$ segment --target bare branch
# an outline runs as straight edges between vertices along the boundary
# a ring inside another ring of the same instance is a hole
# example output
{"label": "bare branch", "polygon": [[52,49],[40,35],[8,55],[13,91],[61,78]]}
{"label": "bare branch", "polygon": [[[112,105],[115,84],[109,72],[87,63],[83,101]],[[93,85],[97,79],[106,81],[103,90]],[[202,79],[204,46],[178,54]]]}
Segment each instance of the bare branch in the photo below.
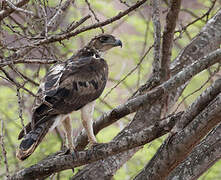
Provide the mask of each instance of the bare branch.
{"label": "bare branch", "polygon": [[118,15],[115,16],[104,21],[87,26],[80,28],[82,29],[75,30],[77,31],[62,34],[54,35],[51,36],[46,39],[41,40],[33,44],[36,46],[37,46],[54,42],[59,41],[61,41],[65,39],[68,39],[77,35],[83,32],[94,29],[102,27],[114,22],[129,14],[129,13],[133,11],[139,7],[147,1],[148,0],[140,0],[142,1],[138,1],[137,3],[126,10],[122,12],[119,12]]}
{"label": "bare branch", "polygon": [[0,70],[4,73],[7,78],[7,80],[18,88],[22,88],[23,89],[34,97],[38,97],[37,98],[39,97],[37,96],[32,92],[26,88],[22,85],[21,85],[12,78],[4,69],[0,67]]}
{"label": "bare branch", "polygon": [[33,16],[36,15],[32,12],[18,7],[15,6],[17,5],[15,5],[11,2],[9,0],[5,0],[6,3],[7,1],[8,6],[14,10],[15,11],[22,12],[29,15]]}
{"label": "bare branch", "polygon": [[84,17],[75,23],[70,24],[67,28],[68,29],[64,31],[66,32],[68,32],[72,31],[78,27],[91,17],[92,16],[88,15]]}
{"label": "bare branch", "polygon": [[49,28],[49,29],[53,27],[54,24],[56,24],[56,22],[60,16],[62,16],[63,13],[67,10],[70,5],[71,2],[73,1],[74,3],[74,0],[70,0],[66,0],[64,4],[59,8],[55,14],[49,21],[47,24],[47,25]]}
{"label": "bare branch", "polygon": [[193,121],[180,132],[172,137],[169,141],[165,141],[158,150],[154,157],[150,161],[144,169],[136,176],[136,180],[142,179],[146,179],[157,180],[161,177],[167,177],[172,170],[184,159],[185,159],[188,154],[199,141],[215,126],[220,123],[221,119],[221,92],[204,110],[200,112]]}
{"label": "bare branch", "polygon": [[0,139],[0,143],[2,151],[3,159],[4,157],[4,161],[6,173],[7,180],[10,176],[9,175],[9,169],[7,157],[7,153],[4,142],[4,123],[2,118],[1,121],[1,130]]}
{"label": "bare branch", "polygon": [[26,134],[26,129],[24,123],[23,115],[22,108],[22,101],[20,93],[19,88],[17,88],[17,93],[18,101],[19,113],[19,117],[21,121],[22,127],[24,131],[25,136]]}
{"label": "bare branch", "polygon": [[53,156],[46,160],[41,161],[41,162],[26,169],[24,169],[13,175],[11,179],[13,180],[39,178],[45,177],[53,173],[66,169],[72,168],[93,162],[104,158],[124,151],[130,149],[143,145],[164,134],[173,126],[176,120],[180,117],[180,113],[175,116],[173,116],[168,119],[163,120],[158,123],[139,132],[126,135],[125,138],[118,141],[112,141],[109,143],[100,144],[96,146],[91,149],[77,152],[74,156],[70,155],[63,155]]}
{"label": "bare branch", "polygon": [[[102,115],[95,123],[93,127],[95,132],[97,128],[96,125],[101,123],[102,125],[103,126],[99,125],[99,130],[111,124],[121,118],[129,114],[134,112],[140,108],[142,106],[146,105],[151,106],[152,103],[157,100],[166,95],[171,91],[176,88],[183,84],[196,74],[206,68],[207,68],[207,63],[211,63],[214,61],[213,63],[219,62],[221,57],[221,49],[218,50],[214,52],[189,66],[184,69],[179,73],[161,85],[157,87],[151,91],[143,95],[138,96],[135,98],[127,101],[126,103],[119,106],[113,109],[109,112]],[[77,142],[83,142],[87,144],[87,135],[85,134],[77,138]],[[213,65],[211,64],[208,66]]]}
{"label": "bare branch", "polygon": [[46,59],[30,58],[24,58],[26,59],[21,59],[13,61],[0,61],[0,67],[3,67],[8,65],[17,64],[23,63],[26,64],[24,63],[31,64],[53,64],[57,62],[57,60],[50,59]]}
{"label": "bare branch", "polygon": [[[11,8],[4,10],[0,11],[0,21],[1,21],[6,17],[8,16],[16,10],[12,8]],[[18,8],[23,6],[29,2],[29,0],[20,0],[19,2],[15,4],[16,8],[17,6]]]}
{"label": "bare branch", "polygon": [[[210,7],[207,12],[202,15],[203,16],[197,17],[196,18],[196,19],[184,26],[183,25],[181,30],[178,30],[173,33],[178,33],[179,31],[180,34],[185,31],[187,30],[187,28],[194,24],[198,21],[203,19],[204,17],[208,17],[214,7],[217,0],[215,0],[210,3],[212,3]],[[183,9],[181,9],[181,11],[186,11]]]}
{"label": "bare branch", "polygon": [[[99,23],[100,21],[97,16],[96,14],[91,7],[91,6],[88,0],[85,0],[86,3],[89,9],[93,15],[96,21]],[[104,33],[104,30],[101,26],[100,28],[102,33]]]}
{"label": "bare branch", "polygon": [[[139,7],[147,1],[148,0],[144,0],[137,2],[137,3],[126,10],[122,12],[119,12],[118,15],[104,21],[87,26],[81,28],[73,32],[62,33],[60,34],[50,36],[45,39],[36,41],[36,42],[31,45],[28,45],[24,47],[22,47],[22,49],[14,53],[10,56],[5,59],[5,61],[11,61],[15,59],[18,59],[25,55],[29,52],[35,47],[42,45],[51,43],[64,40],[64,39],[68,39],[88,30],[95,29],[100,27],[105,26],[115,21],[116,21],[125,16]],[[82,19],[82,23],[84,22]]]}
{"label": "bare branch", "polygon": [[221,79],[217,79],[212,85],[213,86],[208,87],[197,99],[186,111],[183,115],[182,117],[171,131],[172,134],[178,133],[180,131],[195,118],[195,116],[207,106],[211,101],[213,99],[220,93],[221,85]]}
{"label": "bare branch", "polygon": [[153,68],[153,72],[154,76],[156,76],[157,81],[160,81],[160,65],[161,51],[160,53],[161,47],[161,31],[160,14],[160,1],[158,0],[151,0],[152,8],[153,8],[152,17],[154,28],[154,55]]}
{"label": "bare branch", "polygon": [[201,175],[221,158],[221,124],[220,124],[215,128],[213,129],[201,143],[194,148],[190,155],[186,158],[184,162],[182,162],[179,166],[174,169],[167,179],[170,180],[175,179],[175,177],[179,177],[179,180],[186,180],[186,179],[190,180],[194,180],[200,177]]}
{"label": "bare branch", "polygon": [[176,25],[176,23],[180,9],[181,4],[181,0],[172,0],[171,3],[169,11],[166,18],[166,25],[163,33],[162,50],[161,70],[162,72],[161,77],[163,81],[167,80],[168,79],[170,75],[169,68],[170,65],[173,42],[173,38]]}

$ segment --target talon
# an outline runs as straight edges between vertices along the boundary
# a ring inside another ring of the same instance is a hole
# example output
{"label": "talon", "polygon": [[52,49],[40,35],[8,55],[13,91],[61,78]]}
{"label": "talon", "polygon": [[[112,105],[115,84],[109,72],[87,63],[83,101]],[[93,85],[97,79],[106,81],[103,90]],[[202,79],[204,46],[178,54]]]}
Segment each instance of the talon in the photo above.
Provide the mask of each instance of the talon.
{"label": "talon", "polygon": [[89,141],[89,147],[91,147],[95,146],[99,144],[97,141]]}
{"label": "talon", "polygon": [[103,144],[105,143],[96,143],[98,142],[91,144],[90,148],[92,149],[97,147],[98,146]]}
{"label": "talon", "polygon": [[78,151],[74,149],[72,150],[69,151],[69,152],[71,155],[73,159],[75,159],[79,156],[77,155]]}
{"label": "talon", "polygon": [[70,154],[71,150],[70,149],[66,149],[64,152],[64,155]]}

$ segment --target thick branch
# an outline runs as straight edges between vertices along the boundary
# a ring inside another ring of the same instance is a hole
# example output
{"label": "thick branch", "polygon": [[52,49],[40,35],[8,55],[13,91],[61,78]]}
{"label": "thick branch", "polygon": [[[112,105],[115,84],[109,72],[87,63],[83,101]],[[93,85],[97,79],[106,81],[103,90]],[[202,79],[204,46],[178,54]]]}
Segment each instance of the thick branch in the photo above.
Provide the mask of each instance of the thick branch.
{"label": "thick branch", "polygon": [[179,72],[187,65],[196,61],[204,56],[209,53],[215,50],[216,49],[218,49],[221,42],[221,10],[219,10],[207,23],[202,29],[200,33],[190,42],[190,44],[185,47],[171,64],[170,70],[173,75]]}
{"label": "thick branch", "polygon": [[162,53],[161,68],[162,72],[161,76],[163,81],[169,79],[170,72],[169,71],[169,67],[170,65],[173,42],[173,38],[176,25],[176,23],[180,9],[181,4],[181,0],[172,0],[171,3],[169,11],[166,18],[166,24],[165,29],[163,33],[162,48]]}
{"label": "thick branch", "polygon": [[154,53],[153,70],[153,74],[157,76],[158,76],[157,79],[159,82],[160,76],[160,63],[161,51],[160,53],[161,47],[161,32],[160,15],[160,1],[158,0],[152,0],[151,3],[153,9],[152,16],[153,23],[154,27]]}
{"label": "thick branch", "polygon": [[176,179],[179,177],[179,180],[184,180],[188,179],[189,180],[193,180],[197,179],[218,160],[221,158],[221,124],[220,124],[215,128],[214,128],[212,132],[211,131],[204,140],[197,146],[194,149],[185,161],[180,164],[179,165],[179,166],[174,169],[167,179],[169,180]]}
{"label": "thick branch", "polygon": [[181,112],[175,116],[173,116],[167,119],[163,120],[156,124],[136,133],[130,133],[120,140],[118,141],[113,141],[109,143],[100,144],[88,150],[80,151],[75,153],[74,156],[70,155],[61,155],[53,156],[47,159],[42,161],[39,163],[28,168],[22,170],[18,172],[11,177],[12,180],[16,180],[20,179],[25,180],[40,178],[45,177],[55,172],[76,167],[96,161],[100,159],[103,159],[111,155],[117,154],[124,151],[143,145],[163,135],[169,131],[174,125],[177,119],[180,118]]}
{"label": "thick branch", "polygon": [[[200,33],[196,36],[194,38],[190,43],[190,44],[185,47],[171,64],[170,69],[172,75],[173,75],[181,71],[184,67],[193,62],[198,60],[207,54],[219,48],[221,41],[221,10],[219,10],[207,23],[202,29]],[[186,84],[173,91],[169,96],[169,108],[173,106],[180,96],[188,83],[186,83]]]}
{"label": "thick branch", "polygon": [[[157,99],[158,99],[164,95],[164,94],[168,94],[172,89],[177,87],[196,74],[206,68],[207,68],[215,63],[220,61],[221,57],[221,51],[220,49],[210,54],[206,57],[195,63],[187,67],[181,72],[160,86],[154,89],[148,93],[144,95],[139,96],[136,98],[129,101],[124,105],[122,105],[117,108],[116,108],[107,114],[103,115],[101,118],[105,119],[107,117],[113,120],[112,122],[134,111],[141,106],[148,103],[150,105]],[[53,172],[63,170],[62,168],[67,167],[65,168],[70,168],[70,164],[67,166],[63,165],[57,169],[53,169]],[[66,155],[65,157],[64,155],[64,159],[60,159],[56,155],[54,163],[54,167],[57,163],[56,159],[58,158],[60,162],[67,161],[67,159],[65,160]],[[31,173],[35,174],[35,173],[31,167],[27,170],[27,172],[31,171]],[[45,169],[46,167],[46,171],[44,169],[44,175],[47,171],[47,165],[43,168]],[[37,167],[42,166],[42,162],[35,166]],[[95,157],[96,153],[96,151],[93,151]],[[121,151],[117,151],[118,154]],[[108,154],[108,156],[110,155],[114,155],[112,154]],[[80,159],[78,163],[82,162],[80,161]],[[45,161],[47,162],[47,158]],[[79,164],[77,165],[81,165],[83,164]],[[134,147],[129,146],[132,148]],[[51,158],[50,161],[51,163]]]}
{"label": "thick branch", "polygon": [[[88,165],[85,167],[72,178],[75,180],[81,180],[96,179],[100,180],[107,179],[111,179],[111,178],[120,167],[131,158],[133,154],[137,152],[142,147],[138,147],[128,151],[112,156],[109,157],[104,160],[97,161],[93,163]],[[144,106],[139,109],[131,122],[120,132],[119,132],[117,136],[115,136],[114,141],[117,141],[125,138],[125,135],[128,135],[128,133],[132,134],[143,130],[143,129],[148,127],[152,125],[159,120],[161,116],[162,102],[159,98],[151,107],[147,106]]]}
{"label": "thick branch", "polygon": [[[164,95],[165,95],[169,94],[172,90],[180,86],[186,82],[190,79],[195,75],[203,70],[216,63],[221,61],[221,49],[218,49],[207,56],[189,66],[185,68],[179,73],[161,85],[157,87],[151,91],[143,95],[141,95],[137,97],[126,102],[126,103],[119,106],[107,113],[104,113],[94,125],[94,131],[97,132],[101,129],[115,122],[119,119],[129,114],[134,112],[144,105],[149,105],[149,106],[155,101],[159,99]],[[81,145],[85,146],[86,143],[87,145],[87,136],[84,132],[84,134],[80,136],[77,138],[77,142],[81,142]]]}
{"label": "thick branch", "polygon": [[177,134],[171,139],[165,143],[160,147],[155,155],[141,173],[137,175],[136,180],[142,179],[147,179],[156,180],[167,177],[170,172],[182,161],[199,141],[215,126],[221,121],[221,93],[192,121],[184,130]]}
{"label": "thick branch", "polygon": [[217,79],[214,83],[203,92],[197,99],[186,111],[182,116],[183,117],[179,120],[171,131],[172,134],[177,133],[180,131],[198,115],[220,92],[221,88],[221,79]]}
{"label": "thick branch", "polygon": [[[184,67],[183,64],[176,64],[176,66],[172,66],[173,72],[172,70],[172,75],[174,75],[182,70],[185,66],[195,61],[199,61],[201,57],[205,55],[212,50],[207,46],[214,46],[214,44],[219,44],[220,38],[220,19],[221,11],[219,11],[206,25],[198,36],[196,36],[195,40],[190,43],[185,49],[188,49],[181,52],[181,55],[175,60],[181,61],[186,60]],[[106,178],[110,179],[113,175],[121,166],[127,160],[131,157],[131,154],[137,152],[136,151],[128,151],[128,154],[126,152],[116,155],[118,156],[113,156],[109,157],[105,160],[94,163],[89,165],[76,175],[73,179],[87,179],[87,175],[93,176],[98,179]],[[135,117],[129,126],[130,128],[126,128],[119,133],[122,135],[130,130],[137,129],[138,124],[142,124],[139,122],[147,122],[142,127],[147,127],[148,122],[152,121],[151,114],[149,111],[150,108],[146,108],[141,109],[136,113]],[[196,56],[193,46],[201,46],[200,51],[199,56]],[[212,41],[207,41],[208,44],[205,45],[203,39],[207,33]],[[151,108],[155,110],[159,108],[154,104]],[[85,134],[86,139],[82,142],[87,142],[87,138]],[[177,101],[172,101],[172,105]],[[109,124],[106,120],[104,124]],[[202,46],[201,47],[202,42],[205,46]],[[100,126],[103,126],[101,121]],[[177,89],[173,91],[176,93]],[[215,29],[212,31],[209,29]],[[128,156],[130,157],[126,158],[127,154]],[[148,85],[144,87],[149,87]],[[103,172],[103,174],[99,172]],[[210,49],[210,51],[207,50]],[[206,32],[204,33],[201,32]],[[112,166],[107,166],[110,165]]]}

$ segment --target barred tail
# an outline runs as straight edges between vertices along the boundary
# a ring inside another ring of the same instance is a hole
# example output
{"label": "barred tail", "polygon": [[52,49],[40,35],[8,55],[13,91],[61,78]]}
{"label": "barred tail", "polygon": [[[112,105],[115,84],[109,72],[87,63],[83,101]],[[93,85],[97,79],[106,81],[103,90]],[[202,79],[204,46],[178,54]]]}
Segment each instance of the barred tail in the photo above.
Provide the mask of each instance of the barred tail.
{"label": "barred tail", "polygon": [[41,142],[53,124],[55,120],[54,120],[56,116],[50,116],[52,117],[48,117],[46,122],[39,124],[33,129],[31,127],[31,123],[30,123],[25,127],[26,129],[27,134],[25,136],[24,131],[25,130],[22,130],[18,137],[18,139],[24,138],[23,139],[19,147],[16,155],[18,159],[23,160],[24,160],[30,156]]}

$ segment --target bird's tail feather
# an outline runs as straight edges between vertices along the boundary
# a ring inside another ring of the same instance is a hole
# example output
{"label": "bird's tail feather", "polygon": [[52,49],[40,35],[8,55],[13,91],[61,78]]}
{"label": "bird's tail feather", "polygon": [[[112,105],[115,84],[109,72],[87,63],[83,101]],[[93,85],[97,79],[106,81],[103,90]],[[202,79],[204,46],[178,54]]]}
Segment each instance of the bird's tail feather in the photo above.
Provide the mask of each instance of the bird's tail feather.
{"label": "bird's tail feather", "polygon": [[43,122],[45,123],[38,124],[33,130],[31,127],[31,123],[29,124],[25,127],[26,129],[27,134],[25,135],[23,129],[19,135],[18,139],[19,139],[23,138],[16,155],[18,159],[23,160],[24,160],[30,156],[34,151],[40,143],[47,133],[52,125],[53,125],[56,115],[52,116],[47,117],[47,121]]}

